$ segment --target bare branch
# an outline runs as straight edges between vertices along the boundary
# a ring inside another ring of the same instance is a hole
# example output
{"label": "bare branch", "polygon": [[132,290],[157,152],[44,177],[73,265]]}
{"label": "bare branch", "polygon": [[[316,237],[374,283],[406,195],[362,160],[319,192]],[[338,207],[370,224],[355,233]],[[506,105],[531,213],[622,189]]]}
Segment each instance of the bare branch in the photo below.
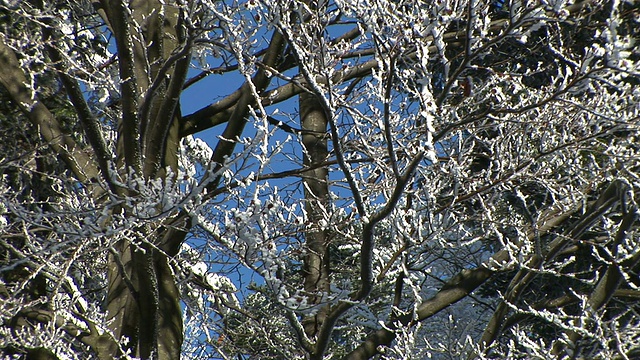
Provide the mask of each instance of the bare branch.
{"label": "bare branch", "polygon": [[96,179],[99,175],[98,169],[93,161],[78,145],[74,139],[63,131],[59,123],[49,109],[35,98],[33,93],[26,86],[27,82],[24,74],[13,51],[6,44],[0,37],[0,58],[5,65],[0,68],[0,81],[10,95],[15,104],[24,112],[32,123],[38,127],[42,136],[61,157],[80,182],[88,183],[90,179]]}

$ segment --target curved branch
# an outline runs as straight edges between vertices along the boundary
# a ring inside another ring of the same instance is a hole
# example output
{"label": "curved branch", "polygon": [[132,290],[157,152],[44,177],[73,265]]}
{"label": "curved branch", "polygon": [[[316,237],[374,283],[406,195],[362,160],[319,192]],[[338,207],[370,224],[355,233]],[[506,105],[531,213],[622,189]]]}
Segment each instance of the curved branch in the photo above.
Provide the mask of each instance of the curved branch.
{"label": "curved branch", "polygon": [[109,151],[105,140],[103,134],[101,126],[98,120],[91,111],[84,97],[77,81],[64,72],[64,60],[59,50],[51,46],[48,46],[49,53],[59,73],[60,79],[66,90],[68,97],[75,109],[79,119],[83,127],[87,138],[97,158],[97,162],[104,179],[112,192],[117,193],[118,190],[111,178],[109,164],[112,158],[112,154]]}
{"label": "curved branch", "polygon": [[[493,255],[486,265],[473,269],[465,269],[452,278],[440,289],[436,295],[420,304],[415,312],[403,315],[389,322],[383,327],[367,337],[365,341],[344,358],[350,360],[361,360],[370,358],[378,353],[378,346],[383,345],[388,346],[395,338],[394,330],[401,326],[412,326],[427,319],[467,296],[491,277],[495,272],[492,268],[492,264],[502,264],[509,260],[510,255],[508,250],[502,250]],[[538,234],[547,233],[563,223],[579,209],[575,208],[563,213],[547,218],[542,226],[538,227]],[[530,233],[527,237],[532,239],[537,235]]]}
{"label": "curved branch", "polygon": [[12,100],[38,129],[41,135],[49,145],[63,160],[67,166],[81,183],[87,184],[90,179],[97,179],[99,175],[99,170],[93,159],[82,150],[75,140],[63,131],[58,121],[45,105],[38,101],[32,91],[28,89],[26,77],[13,50],[6,45],[2,38],[0,38],[0,64],[0,84],[4,86]]}
{"label": "curved branch", "polygon": [[184,90],[210,75],[215,74],[224,74],[224,73],[238,70],[238,65],[222,66],[201,71],[201,72],[185,81],[182,90]]}
{"label": "curved branch", "polygon": [[102,0],[102,4],[107,13],[115,37],[118,54],[119,73],[121,81],[122,117],[121,127],[118,132],[118,152],[122,148],[123,153],[118,154],[118,162],[124,157],[124,166],[133,168],[137,173],[142,170],[141,150],[139,141],[140,133],[140,124],[138,116],[138,80],[136,74],[134,53],[131,45],[133,41],[131,31],[130,11],[127,4],[120,0],[109,2]]}
{"label": "curved branch", "polygon": [[32,308],[20,311],[13,320],[13,322],[17,321],[22,318],[41,323],[53,323],[58,328],[62,330],[68,335],[78,340],[92,349],[97,355],[99,359],[104,360],[113,359],[115,352],[119,347],[116,341],[111,336],[106,333],[101,333],[93,322],[78,314],[73,314],[76,318],[86,324],[89,331],[83,330],[75,324],[49,310]]}
{"label": "curved branch", "polygon": [[[234,107],[225,129],[216,147],[212,156],[211,161],[219,168],[224,164],[225,158],[232,154],[234,148],[236,143],[236,138],[240,136],[243,130],[247,120],[247,114],[249,110],[249,106],[255,101],[251,87],[253,86],[259,95],[268,85],[271,79],[266,70],[260,68],[252,80],[252,84],[244,83],[240,90],[241,95],[237,103]],[[270,43],[269,47],[262,62],[272,67],[277,61],[281,57],[284,46],[284,38],[278,31],[274,31]],[[211,191],[217,187],[219,177],[209,183],[207,189]]]}
{"label": "curved branch", "polygon": [[[433,297],[420,304],[416,313],[411,313],[400,316],[393,322],[387,323],[385,327],[380,329],[368,336],[364,342],[350,353],[343,358],[346,360],[362,360],[371,358],[378,353],[378,347],[382,345],[389,345],[395,338],[394,330],[401,326],[411,326],[430,317],[467,296],[493,275],[493,271],[485,267],[482,267],[471,270],[465,270],[458,274]],[[499,256],[496,259],[503,257]]]}
{"label": "curved branch", "polygon": [[617,204],[621,199],[620,194],[629,188],[627,184],[620,180],[614,180],[595,202],[590,207],[585,214],[581,216],[580,220],[563,232],[563,235],[556,237],[549,245],[549,251],[542,256],[534,255],[530,260],[526,268],[521,268],[512,279],[504,295],[504,299],[497,307],[482,336],[481,345],[485,348],[489,346],[497,337],[501,332],[503,328],[502,324],[508,310],[507,302],[513,303],[520,295],[521,293],[535,277],[537,273],[531,270],[539,267],[545,262],[552,260],[565,247],[568,242],[579,238],[598,219],[607,211]]}
{"label": "curved branch", "polygon": [[351,296],[351,301],[347,302],[341,302],[331,310],[322,326],[318,335],[318,339],[316,345],[316,351],[311,358],[321,359],[328,345],[330,336],[338,319],[348,310],[352,308],[356,303],[366,298],[370,293],[373,286],[372,262],[374,243],[374,229],[376,224],[388,216],[395,207],[415,169],[423,158],[424,154],[420,152],[407,166],[404,172],[400,177],[392,195],[385,206],[379,211],[371,216],[369,222],[365,224],[362,237],[360,274],[362,283],[360,289]]}
{"label": "curved branch", "polygon": [[[634,268],[640,261],[640,253],[636,252],[635,254],[622,263],[618,264],[615,260],[609,265],[591,293],[587,301],[589,308],[595,311],[604,307],[615,295],[615,293],[622,283],[624,278],[624,273],[623,268]],[[634,204],[630,210],[623,218],[619,228],[611,245],[613,256],[617,253],[619,247],[628,235],[633,225],[635,225],[638,219],[638,210]],[[567,337],[572,344],[576,344],[582,336],[578,331],[568,331]],[[566,342],[557,341],[553,349],[554,354],[559,355],[566,349]],[[591,320],[582,326],[590,326]]]}

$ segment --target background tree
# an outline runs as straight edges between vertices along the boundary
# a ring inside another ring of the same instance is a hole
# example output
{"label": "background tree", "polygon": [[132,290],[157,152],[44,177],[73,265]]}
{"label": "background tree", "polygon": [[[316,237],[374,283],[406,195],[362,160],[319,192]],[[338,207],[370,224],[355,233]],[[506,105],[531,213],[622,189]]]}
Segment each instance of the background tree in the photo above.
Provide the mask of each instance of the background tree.
{"label": "background tree", "polygon": [[[638,354],[639,242],[637,230],[639,84],[638,9],[632,2],[444,1],[210,1],[100,1],[4,2],[0,7],[0,101],[1,112],[0,205],[0,349],[6,358],[195,358],[461,358],[632,358]],[[210,93],[200,109],[188,114],[181,106],[191,86],[200,86]]]}

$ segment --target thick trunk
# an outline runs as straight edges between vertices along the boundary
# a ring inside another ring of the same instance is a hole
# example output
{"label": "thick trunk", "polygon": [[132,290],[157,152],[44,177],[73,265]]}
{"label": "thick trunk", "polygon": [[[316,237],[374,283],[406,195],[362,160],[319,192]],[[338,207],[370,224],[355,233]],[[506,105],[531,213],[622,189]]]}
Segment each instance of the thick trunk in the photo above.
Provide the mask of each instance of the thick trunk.
{"label": "thick trunk", "polygon": [[[329,232],[326,225],[328,221],[329,194],[328,185],[328,168],[320,167],[303,173],[304,182],[305,206],[309,224],[305,236],[307,247],[307,252],[304,262],[304,288],[310,298],[311,303],[317,304],[322,301],[322,293],[328,293],[330,285],[329,277],[330,269],[328,248]],[[305,166],[315,165],[324,162],[328,156],[326,135],[327,120],[324,110],[313,94],[302,93],[300,97],[300,104],[302,128],[304,132],[302,137],[306,153],[304,159]],[[305,331],[309,337],[315,336],[323,321],[326,316],[326,308],[323,307],[316,315],[308,317],[303,321]]]}
{"label": "thick trunk", "polygon": [[[135,176],[147,179],[169,176],[168,167],[173,175],[177,174],[177,155],[180,139],[178,131],[180,118],[178,101],[190,59],[189,47],[184,44],[185,36],[178,7],[155,0],[136,0],[128,3],[117,1],[95,3],[113,33],[119,50],[118,61],[121,77],[128,80],[122,84],[123,114],[119,128],[118,165],[122,178],[128,178],[130,169],[134,169]],[[164,225],[152,231],[150,224],[138,230],[136,238],[123,240],[113,248],[109,258],[107,309],[111,330],[117,338],[126,337],[130,340],[128,345],[133,354],[142,358],[176,359],[180,357],[183,334],[179,293],[169,263],[170,258],[176,255],[189,227],[187,221],[176,228]],[[136,197],[135,191],[129,190],[127,196]]]}
{"label": "thick trunk", "polygon": [[[157,239],[154,244],[167,243],[166,249],[160,251],[152,249],[149,243],[134,246],[129,242],[123,242],[110,256],[107,308],[110,327],[117,339],[125,336],[129,339],[129,349],[140,358],[179,359],[183,340],[182,327],[182,312],[179,301],[179,293],[169,263],[169,258],[175,256],[180,243],[184,240],[185,231],[167,230],[145,240]],[[113,355],[117,355],[115,348]]]}

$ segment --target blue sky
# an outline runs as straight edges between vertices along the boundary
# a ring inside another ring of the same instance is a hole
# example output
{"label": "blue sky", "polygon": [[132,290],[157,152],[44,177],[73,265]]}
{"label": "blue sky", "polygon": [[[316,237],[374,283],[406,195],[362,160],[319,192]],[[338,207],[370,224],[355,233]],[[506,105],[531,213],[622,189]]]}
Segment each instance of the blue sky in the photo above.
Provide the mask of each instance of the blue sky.
{"label": "blue sky", "polygon": [[[190,114],[206,106],[216,102],[238,89],[245,80],[238,70],[220,75],[212,74],[208,76],[184,90],[181,99],[182,116]],[[221,272],[229,277],[241,292],[236,295],[242,299],[242,291],[246,291],[246,287],[250,281],[263,284],[263,279],[244,267],[238,265],[237,261],[229,258],[227,264],[211,264],[210,272]],[[294,127],[299,127],[298,118],[289,119],[286,114],[294,114],[297,109],[297,96],[284,102],[277,104],[266,109],[270,114],[277,108],[279,112],[274,116],[279,120],[283,121]],[[193,135],[203,140],[213,149],[218,142],[218,138],[227,124],[222,124]],[[299,165],[287,160],[280,156],[269,164],[271,168],[264,173],[277,172],[299,168]],[[298,182],[299,178],[286,178],[269,180],[270,185],[276,185],[280,189],[294,182]],[[301,150],[296,139],[292,139],[289,146],[286,150],[289,154],[293,151],[301,157]],[[275,140],[284,140],[288,135],[295,136],[282,131],[276,131],[270,140],[270,144]],[[255,132],[250,122],[243,131],[243,137],[249,137]],[[191,70],[188,79],[196,75],[201,71],[196,69]],[[194,238],[192,245],[197,246],[203,246],[198,240]],[[271,88],[278,85],[276,81],[272,81]]]}

